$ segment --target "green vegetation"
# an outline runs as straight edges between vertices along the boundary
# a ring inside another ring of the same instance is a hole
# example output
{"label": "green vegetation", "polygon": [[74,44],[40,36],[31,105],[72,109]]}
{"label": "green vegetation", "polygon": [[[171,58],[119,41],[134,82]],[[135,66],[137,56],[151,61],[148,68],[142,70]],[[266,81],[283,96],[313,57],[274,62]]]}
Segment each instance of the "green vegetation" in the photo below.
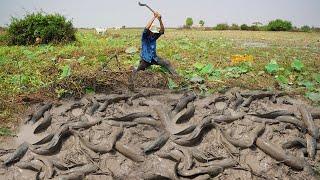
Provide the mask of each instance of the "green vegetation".
{"label": "green vegetation", "polygon": [[7,31],[8,44],[13,45],[23,45],[38,44],[59,43],[69,42],[75,40],[75,27],[74,29],[71,21],[67,21],[65,17],[58,14],[45,14],[40,12],[38,13],[27,14],[23,19],[13,18],[12,19]]}
{"label": "green vegetation", "polygon": [[229,25],[225,23],[220,23],[222,24],[217,24],[216,27],[213,28],[216,30],[228,30],[229,29]]}
{"label": "green vegetation", "polygon": [[203,27],[205,23],[205,21],[204,20],[200,20],[199,23],[200,26]]}
{"label": "green vegetation", "polygon": [[277,20],[270,21],[267,27],[268,30],[271,31],[288,31],[292,30],[293,26],[292,28],[292,23],[289,21],[279,19],[275,19]]}
{"label": "green vegetation", "polygon": [[189,16],[186,20],[186,24],[185,22],[186,27],[190,27],[189,28],[193,25],[193,19],[190,17]]}
{"label": "green vegetation", "polygon": [[312,29],[308,26],[307,25],[303,26],[300,28],[302,32],[310,32],[311,30]]}
{"label": "green vegetation", "polygon": [[[158,55],[169,59],[183,79],[178,80],[164,73],[161,68],[155,67],[148,70],[152,72],[147,81],[152,81],[159,74],[167,79],[167,83],[161,81],[162,87],[174,88],[191,88],[206,94],[228,87],[239,87],[253,89],[278,89],[300,93],[316,103],[320,100],[320,88],[319,33],[314,32],[306,33],[278,32],[216,31],[177,30],[168,29],[165,34],[158,42]],[[97,35],[91,30],[79,30],[76,34],[77,41],[67,44],[45,44],[34,46],[12,46],[0,45],[0,121],[5,124],[14,121],[12,114],[23,111],[23,99],[27,97],[32,99],[39,98],[54,98],[85,93],[95,92],[118,84],[126,84],[129,71],[132,66],[136,66],[140,59],[138,51],[124,52],[134,46],[137,50],[140,46],[140,38],[141,29],[121,30],[109,30],[106,35]],[[230,57],[238,54],[242,55],[247,54],[254,56],[254,61],[250,63],[231,64]],[[253,44],[263,41],[263,46]],[[4,34],[0,32],[0,36]],[[118,58],[114,58],[116,54]]]}

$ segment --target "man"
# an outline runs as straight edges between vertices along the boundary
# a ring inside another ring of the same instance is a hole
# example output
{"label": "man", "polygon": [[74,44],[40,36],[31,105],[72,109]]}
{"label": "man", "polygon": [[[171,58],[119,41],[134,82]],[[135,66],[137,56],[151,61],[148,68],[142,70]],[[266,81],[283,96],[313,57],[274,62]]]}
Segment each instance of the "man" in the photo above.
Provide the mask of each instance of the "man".
{"label": "man", "polygon": [[[163,67],[169,71],[171,75],[178,75],[172,67],[169,61],[166,60],[157,56],[156,49],[156,42],[159,37],[163,34],[164,34],[164,26],[163,24],[161,15],[157,12],[155,12],[153,18],[149,21],[142,34],[142,40],[141,38],[142,47],[140,56],[141,58],[140,63],[137,69],[134,69],[131,76],[129,88],[133,90],[134,86],[133,82],[137,72],[141,70],[145,70],[148,67],[152,65],[159,65]],[[152,26],[153,23],[155,19],[158,19],[160,24],[160,31],[154,26]]]}

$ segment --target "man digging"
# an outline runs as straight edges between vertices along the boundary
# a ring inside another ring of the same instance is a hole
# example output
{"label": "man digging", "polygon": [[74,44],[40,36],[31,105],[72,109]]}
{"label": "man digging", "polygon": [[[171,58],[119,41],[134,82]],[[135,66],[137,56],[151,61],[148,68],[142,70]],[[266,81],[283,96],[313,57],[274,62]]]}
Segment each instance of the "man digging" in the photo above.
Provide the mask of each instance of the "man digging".
{"label": "man digging", "polygon": [[[171,65],[170,62],[158,56],[157,57],[156,48],[156,42],[159,37],[163,34],[164,34],[164,27],[161,16],[158,12],[154,12],[154,14],[153,18],[149,21],[144,30],[142,34],[141,44],[142,44],[140,56],[141,56],[141,59],[138,68],[133,70],[132,74],[129,81],[129,89],[132,90],[134,89],[134,83],[135,77],[138,71],[143,70],[152,65],[159,65],[163,67],[169,71],[171,75],[177,75],[177,74]],[[158,19],[160,24],[160,30],[155,26],[152,25],[155,19]]]}

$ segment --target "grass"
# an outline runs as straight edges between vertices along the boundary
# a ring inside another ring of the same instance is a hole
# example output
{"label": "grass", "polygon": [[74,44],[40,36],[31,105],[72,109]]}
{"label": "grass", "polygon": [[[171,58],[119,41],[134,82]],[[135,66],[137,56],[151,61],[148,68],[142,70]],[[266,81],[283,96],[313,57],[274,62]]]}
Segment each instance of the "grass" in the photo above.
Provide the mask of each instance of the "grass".
{"label": "grass", "polygon": [[[320,90],[317,78],[320,67],[320,33],[276,32],[222,31],[170,30],[158,41],[158,55],[169,59],[183,78],[183,83],[169,80],[168,86],[172,88],[184,86],[204,92],[213,92],[226,87],[238,86],[251,89],[272,89],[279,88],[287,90],[296,90],[303,95],[307,93],[317,100]],[[129,72],[130,66],[137,66],[140,59],[139,52],[132,54],[125,54],[125,49],[132,46],[140,48],[140,29],[127,29],[125,30],[109,30],[106,35],[100,36],[89,30],[81,30],[77,32],[77,42],[65,45],[13,46],[7,46],[0,42],[0,119],[4,126],[10,126],[9,124],[16,121],[14,115],[24,106],[23,98],[29,97],[38,98],[42,96],[59,97],[64,95],[96,90],[95,84],[103,84],[107,86],[118,82],[121,75],[117,74],[112,78],[100,73],[104,70]],[[248,54],[254,57],[253,63],[234,65],[230,64],[230,56]],[[267,73],[266,68],[271,60],[277,62],[279,69],[274,73]],[[296,72],[292,66],[292,62],[298,59],[304,65],[303,70]],[[203,84],[192,83],[188,80],[198,76],[204,80]],[[150,70],[161,74],[163,69],[155,67]],[[111,57],[116,54],[118,55],[118,61]],[[124,80],[128,76],[123,76]]]}

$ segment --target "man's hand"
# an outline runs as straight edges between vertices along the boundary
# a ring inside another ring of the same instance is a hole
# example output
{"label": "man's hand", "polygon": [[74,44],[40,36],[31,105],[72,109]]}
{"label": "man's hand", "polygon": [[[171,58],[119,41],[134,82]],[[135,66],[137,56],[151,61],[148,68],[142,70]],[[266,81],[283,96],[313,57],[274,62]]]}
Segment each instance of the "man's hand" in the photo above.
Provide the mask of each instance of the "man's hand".
{"label": "man's hand", "polygon": [[161,14],[158,12],[154,12],[154,17],[158,18],[156,19],[161,19]]}

